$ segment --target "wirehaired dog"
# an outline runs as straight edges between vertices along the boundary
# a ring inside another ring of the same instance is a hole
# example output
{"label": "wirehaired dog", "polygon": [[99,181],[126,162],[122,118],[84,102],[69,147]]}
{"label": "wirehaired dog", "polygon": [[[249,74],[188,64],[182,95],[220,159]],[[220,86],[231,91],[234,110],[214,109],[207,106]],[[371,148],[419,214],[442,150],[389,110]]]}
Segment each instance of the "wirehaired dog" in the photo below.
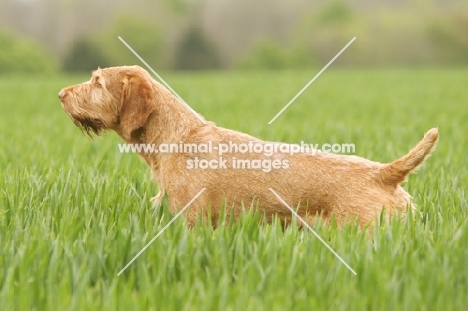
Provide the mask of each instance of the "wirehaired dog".
{"label": "wirehaired dog", "polygon": [[[383,164],[358,157],[323,153],[312,154],[304,152],[292,153],[278,152],[268,155],[264,153],[246,152],[234,148],[231,152],[220,155],[219,149],[229,144],[253,144],[265,147],[279,144],[266,142],[243,133],[219,127],[197,115],[154,79],[143,68],[136,66],[123,66],[95,70],[89,81],[62,89],[59,94],[62,105],[75,124],[90,135],[99,135],[107,130],[113,130],[129,144],[142,144],[158,146],[179,145],[182,149],[182,144],[201,145],[210,143],[212,148],[209,153],[195,148],[181,152],[159,152],[142,150],[139,154],[150,168],[154,180],[159,186],[159,193],[154,199],[155,204],[159,204],[163,196],[167,194],[171,212],[178,212],[204,188],[207,188],[190,206],[185,213],[188,224],[194,225],[196,217],[210,215],[215,224],[223,205],[232,209],[233,216],[238,217],[244,207],[254,206],[270,220],[276,216],[286,223],[292,220],[291,211],[272,193],[271,188],[308,223],[318,216],[326,220],[333,216],[339,224],[356,217],[361,225],[374,221],[384,208],[386,215],[406,214],[408,208],[414,208],[410,196],[401,186],[409,174],[420,166],[434,149],[438,139],[438,130],[434,128],[428,131],[420,142],[404,156],[389,163]],[[269,163],[271,170],[264,170],[264,163]],[[237,168],[239,158],[245,161]]]}

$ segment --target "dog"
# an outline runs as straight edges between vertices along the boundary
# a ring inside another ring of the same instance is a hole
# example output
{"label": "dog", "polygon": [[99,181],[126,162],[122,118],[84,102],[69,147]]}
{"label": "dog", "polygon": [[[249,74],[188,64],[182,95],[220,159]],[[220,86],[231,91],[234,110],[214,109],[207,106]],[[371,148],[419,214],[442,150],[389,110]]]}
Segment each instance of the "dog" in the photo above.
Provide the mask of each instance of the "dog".
{"label": "dog", "polygon": [[[159,185],[159,193],[153,198],[155,206],[160,204],[163,197],[167,194],[170,212],[175,213],[191,202],[184,214],[189,225],[194,226],[197,217],[210,218],[213,224],[217,222],[222,207],[230,208],[231,215],[238,219],[244,209],[255,208],[270,222],[276,217],[286,224],[292,222],[293,216],[286,204],[295,210],[300,217],[310,224],[318,217],[326,221],[333,219],[339,224],[355,219],[363,226],[376,221],[383,211],[386,217],[397,214],[403,217],[409,209],[415,209],[411,197],[401,186],[409,174],[418,168],[435,148],[438,140],[438,129],[434,128],[428,131],[420,142],[404,156],[389,163],[383,164],[355,156],[338,155],[323,152],[312,154],[308,152],[287,153],[278,151],[284,144],[267,142],[240,132],[220,127],[197,114],[149,75],[147,71],[138,66],[123,66],[95,70],[89,81],[62,89],[58,95],[63,107],[74,123],[91,137],[113,129],[127,144],[181,147],[185,152],[156,152],[145,150],[138,153],[149,167],[154,181]],[[245,152],[245,145],[260,149],[277,148],[273,154]],[[220,155],[220,149],[230,145],[232,151]],[[199,150],[195,146],[211,146],[211,151]],[[185,151],[184,144],[189,144],[194,148]],[[270,164],[270,170],[265,170],[265,163]]]}

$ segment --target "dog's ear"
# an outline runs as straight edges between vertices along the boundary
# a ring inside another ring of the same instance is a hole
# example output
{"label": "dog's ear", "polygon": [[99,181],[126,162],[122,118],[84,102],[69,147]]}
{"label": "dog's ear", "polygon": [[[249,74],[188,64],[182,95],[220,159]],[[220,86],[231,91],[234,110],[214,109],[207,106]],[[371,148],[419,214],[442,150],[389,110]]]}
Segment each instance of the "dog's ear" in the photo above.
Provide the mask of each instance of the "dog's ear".
{"label": "dog's ear", "polygon": [[131,140],[133,133],[144,127],[145,124],[148,118],[155,108],[154,97],[154,92],[151,81],[148,81],[148,78],[138,74],[130,73],[132,74],[127,74],[122,83],[123,92],[122,97],[122,101],[120,109],[120,125],[122,137],[127,140]]}

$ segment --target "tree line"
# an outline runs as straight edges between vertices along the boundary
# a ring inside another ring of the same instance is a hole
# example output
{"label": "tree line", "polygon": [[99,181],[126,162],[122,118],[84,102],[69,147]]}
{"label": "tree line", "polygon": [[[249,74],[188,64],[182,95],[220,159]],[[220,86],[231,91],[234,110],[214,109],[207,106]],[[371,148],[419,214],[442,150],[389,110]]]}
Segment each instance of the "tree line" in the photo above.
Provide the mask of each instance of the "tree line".
{"label": "tree line", "polygon": [[388,1],[376,3],[369,0],[355,1],[331,1],[281,0],[206,0],[202,1],[170,0],[156,2],[147,0],[133,1],[126,0],[116,1],[33,0],[27,1],[0,0],[0,72],[21,71],[88,71],[97,67],[137,64],[139,60],[116,38],[121,35],[153,68],[182,70],[217,69],[297,69],[324,66],[352,37],[358,37],[355,43],[335,62],[335,66],[348,67],[388,67],[459,66],[468,64],[468,6],[462,2],[430,1],[423,4],[418,1],[410,1],[403,5]]}

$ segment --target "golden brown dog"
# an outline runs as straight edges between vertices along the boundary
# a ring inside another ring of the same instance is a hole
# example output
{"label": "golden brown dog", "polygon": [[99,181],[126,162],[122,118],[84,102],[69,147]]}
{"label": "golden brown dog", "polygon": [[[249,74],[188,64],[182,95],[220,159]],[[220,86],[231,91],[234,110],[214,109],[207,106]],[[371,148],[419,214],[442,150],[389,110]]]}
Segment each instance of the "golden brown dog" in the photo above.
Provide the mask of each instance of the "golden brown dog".
{"label": "golden brown dog", "polygon": [[[115,130],[128,144],[153,144],[157,146],[179,145],[179,152],[151,152],[147,150],[139,153],[149,166],[153,177],[159,186],[159,194],[154,198],[156,205],[167,193],[171,212],[177,212],[199,193],[202,188],[207,188],[192,204],[185,213],[188,224],[193,225],[197,216],[206,214],[206,207],[211,208],[212,221],[217,220],[221,206],[232,207],[234,216],[240,215],[243,207],[256,206],[269,220],[276,215],[283,221],[291,221],[291,212],[269,189],[273,189],[288,204],[309,222],[318,215],[328,220],[333,213],[339,224],[356,217],[361,225],[374,221],[385,206],[386,215],[397,214],[405,215],[408,207],[414,208],[410,196],[400,185],[408,175],[422,164],[434,148],[438,139],[438,129],[431,129],[417,145],[406,155],[388,164],[373,162],[359,157],[320,153],[314,155],[305,152],[291,153],[277,151],[270,154],[235,149],[220,155],[219,148],[228,145],[253,144],[257,147],[276,145],[239,132],[219,127],[196,115],[165,88],[154,80],[145,70],[137,66],[127,66],[94,70],[90,81],[62,89],[59,94],[63,107],[76,125],[91,135],[98,135],[107,130]],[[205,146],[210,143],[212,147],[211,151],[195,149],[186,150],[182,144]],[[264,170],[264,163],[269,163],[270,170]]]}

